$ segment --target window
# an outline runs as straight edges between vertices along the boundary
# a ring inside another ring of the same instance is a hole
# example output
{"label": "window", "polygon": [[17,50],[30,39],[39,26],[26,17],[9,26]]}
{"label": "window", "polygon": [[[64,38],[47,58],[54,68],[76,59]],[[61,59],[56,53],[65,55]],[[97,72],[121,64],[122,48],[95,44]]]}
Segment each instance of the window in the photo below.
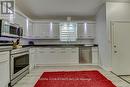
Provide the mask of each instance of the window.
{"label": "window", "polygon": [[77,24],[75,23],[70,22],[66,22],[64,23],[60,23],[60,41],[68,41],[66,42],[72,41],[76,41],[77,39]]}

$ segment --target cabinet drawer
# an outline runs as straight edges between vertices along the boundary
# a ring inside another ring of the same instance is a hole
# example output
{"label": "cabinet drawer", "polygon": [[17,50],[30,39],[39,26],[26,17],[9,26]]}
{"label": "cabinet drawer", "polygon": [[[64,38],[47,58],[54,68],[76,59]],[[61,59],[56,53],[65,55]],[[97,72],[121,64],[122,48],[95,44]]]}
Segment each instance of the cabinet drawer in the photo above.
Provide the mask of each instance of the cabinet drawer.
{"label": "cabinet drawer", "polygon": [[9,60],[9,52],[0,52],[0,63],[4,62]]}

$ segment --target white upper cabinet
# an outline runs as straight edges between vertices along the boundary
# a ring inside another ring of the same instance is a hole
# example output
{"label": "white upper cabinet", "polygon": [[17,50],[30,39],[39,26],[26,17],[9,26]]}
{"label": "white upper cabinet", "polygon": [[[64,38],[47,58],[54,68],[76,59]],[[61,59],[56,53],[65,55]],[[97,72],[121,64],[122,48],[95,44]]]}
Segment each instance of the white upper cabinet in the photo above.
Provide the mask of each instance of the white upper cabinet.
{"label": "white upper cabinet", "polygon": [[[54,22],[33,22],[33,38],[38,39],[59,39],[60,37],[59,23],[57,22],[58,23]],[[81,22],[83,23],[77,23],[77,35],[78,39],[94,39],[95,37],[96,27],[96,23],[94,22],[87,22],[89,23],[85,22]]]}
{"label": "white upper cabinet", "polygon": [[87,26],[88,30],[87,35],[88,38],[95,38],[96,34],[96,23],[88,23]]}
{"label": "white upper cabinet", "polygon": [[59,32],[60,34],[59,29],[59,23],[52,23],[51,28],[52,26],[52,33],[51,38],[55,39],[59,39],[60,36]]}
{"label": "white upper cabinet", "polygon": [[84,27],[84,23],[78,23],[77,28],[77,33],[78,31],[77,35],[78,33],[78,39],[86,37],[85,36],[84,30],[85,32]]}
{"label": "white upper cabinet", "polygon": [[38,39],[48,38],[49,36],[50,23],[33,23],[33,34],[34,38],[40,38]]}
{"label": "white upper cabinet", "polygon": [[36,38],[43,39],[58,39],[59,37],[59,25],[57,23],[47,22],[34,22],[33,25],[33,34],[34,38],[35,38],[38,39]]}
{"label": "white upper cabinet", "polygon": [[17,13],[16,12],[14,19],[14,23],[19,25],[19,26],[23,28],[23,35],[24,37],[27,36],[27,18]]}
{"label": "white upper cabinet", "polygon": [[78,35],[78,39],[94,39],[95,38],[96,24],[94,23],[78,23],[77,29],[78,33],[77,31]]}
{"label": "white upper cabinet", "polygon": [[28,38],[32,38],[33,36],[33,23],[32,22],[28,20],[27,31],[27,36]]}

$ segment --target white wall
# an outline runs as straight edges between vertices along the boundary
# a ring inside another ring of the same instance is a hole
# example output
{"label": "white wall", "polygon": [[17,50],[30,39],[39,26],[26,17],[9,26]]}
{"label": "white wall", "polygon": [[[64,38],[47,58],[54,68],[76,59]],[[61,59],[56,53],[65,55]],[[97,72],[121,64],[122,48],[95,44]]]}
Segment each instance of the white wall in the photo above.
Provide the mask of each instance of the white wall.
{"label": "white wall", "polygon": [[106,2],[108,3],[104,4],[98,12],[96,18],[97,24],[96,29],[97,27],[97,35],[99,47],[99,51],[100,63],[102,67],[108,70],[111,70],[112,68],[112,60],[111,51],[112,53],[111,49],[112,51],[111,46],[111,22],[114,21],[130,21],[130,10],[129,12],[130,7],[130,3],[113,2]]}
{"label": "white wall", "polygon": [[108,45],[107,50],[108,48],[108,53],[109,55],[108,56],[109,60],[108,61],[111,67],[112,63],[112,58],[111,54],[112,56],[111,52],[112,54],[111,47],[111,22],[114,21],[130,21],[130,3],[126,3],[116,2],[107,2],[106,5],[106,18],[107,22],[106,20],[107,27],[106,25],[107,31],[108,37],[107,35],[108,39]]}
{"label": "white wall", "polygon": [[107,46],[108,44],[107,37],[106,22],[106,6],[104,3],[104,6],[103,4],[101,8],[98,12],[96,18],[96,23],[97,37],[98,42],[99,46],[99,55],[100,61],[99,59],[100,65],[100,66],[105,67],[109,68],[107,67],[109,67],[108,59],[109,61],[108,54]]}

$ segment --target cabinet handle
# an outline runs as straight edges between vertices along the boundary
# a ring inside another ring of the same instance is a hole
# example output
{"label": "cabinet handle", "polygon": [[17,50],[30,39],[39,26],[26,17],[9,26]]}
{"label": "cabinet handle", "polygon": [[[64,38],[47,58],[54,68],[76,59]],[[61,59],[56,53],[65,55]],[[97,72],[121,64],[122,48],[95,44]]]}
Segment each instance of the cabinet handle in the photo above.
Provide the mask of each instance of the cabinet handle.
{"label": "cabinet handle", "polygon": [[82,37],[84,36],[80,36],[78,37]]}
{"label": "cabinet handle", "polygon": [[55,53],[55,51],[51,51],[50,53]]}
{"label": "cabinet handle", "polygon": [[65,51],[61,51],[61,53],[67,53]]}
{"label": "cabinet handle", "polygon": [[76,53],[76,51],[72,51],[72,53]]}
{"label": "cabinet handle", "polygon": [[45,36],[47,38],[50,36]]}
{"label": "cabinet handle", "polygon": [[0,61],[0,63],[3,63],[9,61],[7,60],[3,60],[5,61]]}
{"label": "cabinet handle", "polygon": [[87,37],[91,37],[93,36],[89,36]]}
{"label": "cabinet handle", "polygon": [[44,51],[40,51],[39,53],[46,53]]}

